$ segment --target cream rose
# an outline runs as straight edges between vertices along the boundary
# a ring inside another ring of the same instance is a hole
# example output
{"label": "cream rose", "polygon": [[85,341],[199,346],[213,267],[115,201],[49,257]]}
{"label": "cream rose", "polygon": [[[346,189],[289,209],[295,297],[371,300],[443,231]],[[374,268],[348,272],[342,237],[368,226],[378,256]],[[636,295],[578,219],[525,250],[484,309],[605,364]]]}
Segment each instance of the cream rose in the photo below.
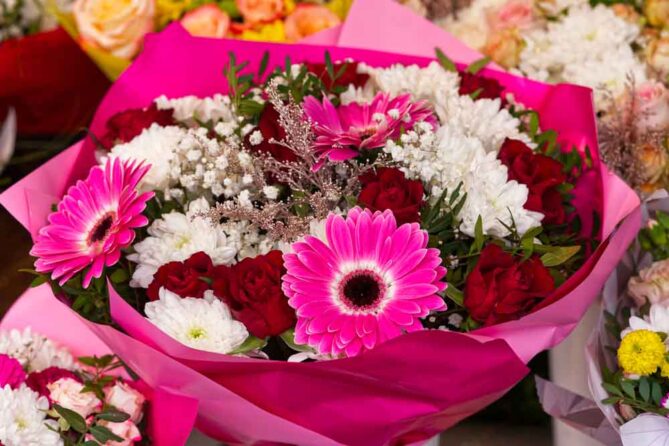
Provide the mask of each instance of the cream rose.
{"label": "cream rose", "polygon": [[73,12],[82,40],[103,49],[120,58],[131,59],[139,52],[145,35],[154,30],[155,0],[77,0],[73,6]]}
{"label": "cream rose", "polygon": [[236,6],[246,22],[251,24],[260,23],[265,23],[273,21],[280,17],[284,14],[284,4],[283,0],[236,0]]}
{"label": "cream rose", "polygon": [[644,305],[647,300],[651,304],[660,304],[665,306],[669,306],[669,259],[655,262],[650,266],[641,270],[638,276],[631,278],[628,284],[628,292],[638,306]]}
{"label": "cream rose", "polygon": [[335,26],[341,23],[339,17],[327,8],[321,5],[309,4],[299,5],[285,20],[285,32],[287,40],[293,42],[298,41],[308,36],[318,32]]}
{"label": "cream rose", "polygon": [[123,421],[125,422],[118,423],[103,421],[98,422],[97,424],[110,430],[114,434],[122,438],[124,440],[120,442],[113,441],[109,441],[103,446],[131,446],[138,442],[142,439],[141,433],[136,425],[130,420]]}
{"label": "cream rose", "polygon": [[227,13],[223,11],[214,4],[206,4],[195,9],[186,14],[181,20],[181,24],[193,36],[217,38],[223,38],[228,31],[230,24],[230,18]]}
{"label": "cream rose", "polygon": [[145,398],[141,393],[123,382],[119,381],[111,387],[105,390],[106,403],[129,415],[132,422],[137,423],[141,420]]}
{"label": "cream rose", "polygon": [[47,385],[50,399],[56,404],[76,412],[84,418],[86,418],[101,407],[101,401],[91,392],[82,392],[84,387],[83,384],[71,378],[62,378]]}
{"label": "cream rose", "polygon": [[654,69],[663,75],[669,74],[669,37],[651,37],[645,49],[646,62]]}
{"label": "cream rose", "polygon": [[633,98],[628,95],[625,97],[623,106],[625,110],[629,110],[629,101],[633,100],[634,107],[633,112],[637,128],[642,132],[653,130],[658,131],[663,131],[669,127],[669,92],[665,86],[661,83],[656,81],[647,81],[640,85],[635,89]]}

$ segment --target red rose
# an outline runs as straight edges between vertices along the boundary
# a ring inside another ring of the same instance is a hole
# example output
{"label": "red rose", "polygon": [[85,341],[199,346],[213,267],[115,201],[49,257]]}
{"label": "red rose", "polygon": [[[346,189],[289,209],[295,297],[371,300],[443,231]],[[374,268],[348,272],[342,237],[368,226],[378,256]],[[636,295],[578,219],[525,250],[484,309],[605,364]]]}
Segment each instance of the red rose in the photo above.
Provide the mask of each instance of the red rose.
{"label": "red rose", "polygon": [[203,252],[197,252],[184,262],[171,262],[161,266],[154,275],[154,278],[147,290],[148,298],[156,301],[159,297],[159,290],[162,287],[177,294],[182,297],[194,297],[199,298],[203,297],[204,292],[210,289],[209,283],[213,273],[214,267],[209,256]]}
{"label": "red rose", "polygon": [[515,257],[504,251],[498,245],[490,244],[484,248],[475,267],[466,279],[464,294],[464,305],[474,320],[485,325],[491,325],[517,319],[531,312],[533,308],[548,296],[555,289],[554,279],[538,257],[534,256],[524,261],[519,257]]}
{"label": "red rose", "polygon": [[112,116],[106,123],[106,133],[99,139],[104,148],[111,149],[115,144],[128,142],[137,136],[141,134],[143,130],[148,128],[154,123],[164,126],[171,125],[175,123],[171,110],[158,110],[156,105],[153,103],[146,109],[131,109],[120,112]]}
{"label": "red rose", "polygon": [[475,99],[491,99],[500,98],[504,104],[505,100],[502,96],[505,89],[497,80],[479,75],[466,72],[463,71],[459,73],[461,80],[460,79],[459,95],[469,95],[479,91]]}
{"label": "red rose", "polygon": [[279,161],[296,161],[298,156],[290,149],[284,146],[270,142],[271,138],[277,141],[283,141],[286,137],[286,132],[279,123],[279,114],[272,105],[268,103],[265,107],[260,116],[257,130],[259,130],[263,137],[262,143],[256,145],[250,144],[250,137],[253,132],[249,133],[246,138],[246,147],[253,152],[260,153],[268,153],[274,158]]}
{"label": "red rose", "polygon": [[545,155],[535,153],[524,143],[518,140],[506,139],[501,147],[498,157],[508,168],[509,179],[517,181],[528,186],[529,192],[528,199],[524,207],[529,210],[540,212],[545,215],[542,224],[563,224],[566,218],[562,195],[557,188],[561,184],[567,179],[562,171],[563,167],[561,163]]}
{"label": "red rose", "polygon": [[285,272],[283,265],[282,253],[278,251],[272,251],[267,254],[245,259],[231,267],[221,266],[216,268],[216,275],[213,285],[214,294],[228,305],[234,317],[245,325],[250,333],[259,338],[263,338],[280,334],[293,326],[297,319],[294,311],[288,304],[288,300],[281,289],[281,277]]}
{"label": "red rose", "polygon": [[344,72],[333,82],[328,72],[325,64],[315,63],[306,63],[307,70],[320,78],[325,86],[331,91],[335,86],[346,87],[351,84],[356,87],[363,87],[369,78],[369,75],[360,73],[357,72],[358,63],[352,62],[348,62],[346,63],[333,63],[333,70],[336,75],[345,64]]}
{"label": "red rose", "polygon": [[373,211],[383,211],[390,208],[399,224],[416,222],[420,220],[419,212],[423,202],[424,189],[422,183],[416,180],[407,180],[403,172],[394,168],[378,168],[376,173],[370,172],[360,177],[362,189],[358,197],[358,202]]}
{"label": "red rose", "polygon": [[46,396],[50,401],[50,392],[47,387],[48,385],[57,381],[63,378],[69,378],[79,382],[82,380],[74,373],[68,370],[56,367],[50,367],[40,372],[33,372],[29,374],[26,380],[26,385],[41,396]]}

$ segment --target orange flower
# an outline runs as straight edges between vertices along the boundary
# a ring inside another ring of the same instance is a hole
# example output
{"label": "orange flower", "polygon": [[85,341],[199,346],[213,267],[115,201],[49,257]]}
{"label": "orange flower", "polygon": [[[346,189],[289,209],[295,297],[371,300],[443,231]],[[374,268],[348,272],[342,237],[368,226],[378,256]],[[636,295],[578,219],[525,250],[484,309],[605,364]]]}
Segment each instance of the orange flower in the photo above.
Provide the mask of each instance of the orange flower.
{"label": "orange flower", "polygon": [[273,21],[281,16],[284,12],[284,4],[283,0],[236,0],[236,6],[246,22],[254,24],[256,23],[269,22]]}
{"label": "orange flower", "polygon": [[225,37],[230,25],[230,18],[227,13],[223,11],[214,4],[206,4],[195,9],[186,14],[181,20],[181,24],[192,36],[219,38]]}
{"label": "orange flower", "polygon": [[298,6],[293,13],[286,18],[285,25],[285,32],[287,41],[298,41],[310,35],[329,28],[339,25],[341,21],[337,15],[324,6],[311,4],[304,4]]}

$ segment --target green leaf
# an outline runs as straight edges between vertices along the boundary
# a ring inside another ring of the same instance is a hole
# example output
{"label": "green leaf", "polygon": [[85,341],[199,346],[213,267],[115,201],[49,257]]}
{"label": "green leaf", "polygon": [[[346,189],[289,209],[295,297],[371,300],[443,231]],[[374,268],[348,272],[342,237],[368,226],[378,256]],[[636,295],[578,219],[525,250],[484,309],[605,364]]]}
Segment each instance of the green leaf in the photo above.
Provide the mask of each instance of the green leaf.
{"label": "green leaf", "polygon": [[476,252],[480,252],[483,248],[484,242],[485,241],[483,233],[482,221],[482,217],[479,215],[476,222],[475,229],[475,234],[474,245]]}
{"label": "green leaf", "polygon": [[129,277],[126,271],[122,268],[117,268],[110,276],[110,280],[114,283],[116,284],[125,282],[128,278]]}
{"label": "green leaf", "polygon": [[636,395],[635,384],[632,382],[627,380],[623,380],[622,382],[621,380],[621,386],[625,394],[626,394],[633,399],[637,398],[636,397]]}
{"label": "green leaf", "polygon": [[655,405],[659,406],[663,397],[663,394],[662,389],[659,383],[655,381],[653,381],[651,387],[651,396],[652,400]]}
{"label": "green leaf", "polygon": [[75,411],[65,408],[55,403],[53,407],[59,415],[76,431],[83,434],[87,432],[87,425],[85,419]]}
{"label": "green leaf", "polygon": [[650,398],[650,385],[647,378],[646,377],[642,377],[639,381],[639,393],[641,397],[645,402],[649,402]]}
{"label": "green leaf", "polygon": [[47,276],[41,275],[36,277],[35,277],[30,284],[31,289],[32,288],[37,287],[47,282]]}
{"label": "green leaf", "polygon": [[260,79],[262,78],[267,68],[270,56],[269,51],[265,51],[261,60],[257,73],[257,77]]}
{"label": "green leaf", "polygon": [[327,50],[325,53],[325,62],[326,70],[330,79],[335,79],[335,75],[333,62],[332,62],[330,54]]}
{"label": "green leaf", "polygon": [[441,66],[447,71],[453,72],[457,72],[457,68],[454,62],[449,58],[445,54],[438,46],[435,50],[437,58]]}
{"label": "green leaf", "polygon": [[558,266],[564,263],[580,251],[581,247],[579,246],[570,246],[566,247],[556,247],[550,251],[545,254],[541,256],[541,260],[545,267],[553,267]]}
{"label": "green leaf", "polygon": [[102,426],[94,425],[96,426],[91,426],[90,430],[90,434],[100,443],[104,444],[110,441],[122,442],[123,438],[119,437],[106,427]]}
{"label": "green leaf", "polygon": [[603,404],[610,405],[617,404],[620,400],[622,398],[616,397],[609,397],[607,398],[606,398],[601,401]]}
{"label": "green leaf", "polygon": [[485,57],[483,58],[473,62],[466,68],[466,72],[467,72],[474,75],[481,71],[491,60],[490,57]]}
{"label": "green leaf", "polygon": [[538,114],[534,112],[530,114],[529,127],[528,131],[529,131],[530,136],[533,137],[537,133],[539,126]]}
{"label": "green leaf", "polygon": [[117,423],[121,423],[129,419],[131,417],[126,413],[122,412],[114,408],[109,408],[104,411],[96,415],[96,419]]}
{"label": "green leaf", "polygon": [[447,297],[448,297],[452,300],[458,305],[462,307],[464,306],[464,297],[463,292],[451,284],[449,283],[447,286],[445,293]]}
{"label": "green leaf", "polygon": [[89,440],[82,443],[82,446],[101,446],[99,445],[101,444],[94,440]]}
{"label": "green leaf", "polygon": [[254,350],[260,349],[264,347],[267,343],[266,339],[261,339],[254,336],[250,335],[241,345],[229,353],[230,355],[237,354],[245,353]]}
{"label": "green leaf", "polygon": [[610,394],[622,397],[623,395],[620,389],[616,386],[610,383],[602,383],[602,387]]}
{"label": "green leaf", "polygon": [[300,352],[315,352],[312,348],[307,345],[299,344],[295,343],[294,338],[294,329],[290,329],[285,331],[279,336],[282,340],[287,346],[293,350]]}

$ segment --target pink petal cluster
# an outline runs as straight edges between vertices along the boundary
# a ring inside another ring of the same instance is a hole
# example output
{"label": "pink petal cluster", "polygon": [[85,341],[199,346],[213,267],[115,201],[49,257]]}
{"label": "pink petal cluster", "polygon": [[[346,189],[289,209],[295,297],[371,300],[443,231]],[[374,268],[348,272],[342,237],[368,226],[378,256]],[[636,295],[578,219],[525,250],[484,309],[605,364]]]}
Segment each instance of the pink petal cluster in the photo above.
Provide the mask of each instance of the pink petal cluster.
{"label": "pink petal cluster", "polygon": [[50,367],[39,372],[33,372],[29,374],[26,380],[26,385],[34,391],[48,398],[51,403],[50,392],[47,386],[63,378],[67,378],[81,382],[81,379],[71,371],[57,367]]}
{"label": "pink petal cluster", "polygon": [[21,384],[25,382],[26,374],[19,361],[5,354],[0,354],[0,388],[8,385],[12,388],[18,388]]}
{"label": "pink petal cluster", "polygon": [[428,235],[416,222],[398,226],[391,211],[373,213],[356,207],[350,210],[346,218],[331,213],[326,222],[326,240],[308,236],[292,245],[292,252],[284,255],[286,273],[283,278],[283,289],[298,317],[295,332],[295,341],[300,344],[307,344],[322,354],[334,356],[354,356],[383,342],[407,332],[423,330],[420,319],[426,317],[431,311],[447,309],[444,300],[437,294],[445,290],[446,284],[441,280],[446,273],[437,249],[427,248]]}
{"label": "pink petal cluster", "polygon": [[424,101],[412,102],[410,95],[406,94],[391,98],[389,94],[381,92],[377,94],[371,102],[360,104],[355,102],[348,105],[335,107],[327,97],[320,101],[312,96],[305,98],[303,106],[306,115],[313,123],[314,131],[316,135],[315,150],[321,160],[328,158],[333,161],[342,161],[356,157],[360,150],[382,148],[388,139],[397,138],[403,129],[411,129],[416,122],[426,121],[434,125],[436,121],[432,112]]}
{"label": "pink petal cluster", "polygon": [[97,166],[91,169],[87,178],[70,187],[66,195],[58,205],[57,211],[48,216],[48,225],[42,228],[30,253],[37,258],[35,265],[37,272],[51,272],[52,278],[63,284],[81,271],[90,266],[83,279],[83,286],[87,288],[93,277],[100,277],[105,266],[112,266],[119,260],[122,248],[129,246],[135,237],[134,229],[147,225],[149,220],[141,214],[146,206],[146,202],[153,196],[153,192],[139,193],[136,188],[139,182],[148,170],[150,166],[139,163],[112,158],[104,166]]}

